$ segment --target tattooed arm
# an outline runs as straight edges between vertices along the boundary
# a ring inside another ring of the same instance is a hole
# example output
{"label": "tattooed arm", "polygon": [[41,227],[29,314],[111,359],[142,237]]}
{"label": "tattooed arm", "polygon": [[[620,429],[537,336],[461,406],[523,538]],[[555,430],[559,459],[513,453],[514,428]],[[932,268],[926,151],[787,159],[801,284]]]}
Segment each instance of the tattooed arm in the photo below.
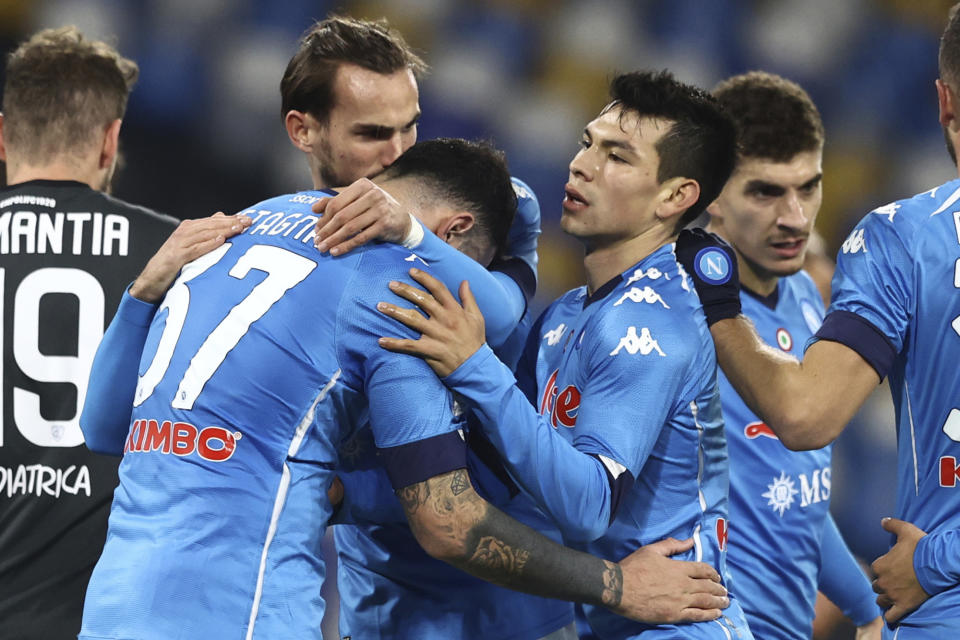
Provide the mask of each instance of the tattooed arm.
{"label": "tattooed arm", "polygon": [[670,539],[642,547],[620,562],[615,563],[561,546],[499,511],[476,494],[465,469],[458,469],[397,490],[414,535],[427,553],[475,576],[505,587],[542,596],[606,606],[617,613],[636,620],[651,623],[691,622],[716,619],[729,602],[713,568],[706,564],[671,560],[667,557],[690,548],[693,541],[683,543]]}

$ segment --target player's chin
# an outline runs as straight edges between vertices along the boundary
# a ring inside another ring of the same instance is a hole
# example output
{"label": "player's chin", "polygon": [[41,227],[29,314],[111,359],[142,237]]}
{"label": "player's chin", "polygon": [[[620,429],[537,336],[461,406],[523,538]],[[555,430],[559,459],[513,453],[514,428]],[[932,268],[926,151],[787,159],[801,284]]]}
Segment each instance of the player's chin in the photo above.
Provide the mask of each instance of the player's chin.
{"label": "player's chin", "polygon": [[778,277],[786,277],[795,274],[803,268],[804,264],[804,258],[802,253],[801,255],[788,259],[780,258],[772,260],[766,265],[768,272]]}

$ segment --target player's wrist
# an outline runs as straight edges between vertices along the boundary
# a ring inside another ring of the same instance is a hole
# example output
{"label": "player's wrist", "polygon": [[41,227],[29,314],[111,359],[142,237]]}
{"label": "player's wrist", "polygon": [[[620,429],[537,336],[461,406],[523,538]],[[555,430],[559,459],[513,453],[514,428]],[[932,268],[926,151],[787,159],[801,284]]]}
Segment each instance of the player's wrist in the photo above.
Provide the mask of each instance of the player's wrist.
{"label": "player's wrist", "polygon": [[424,237],[424,230],[422,226],[412,213],[408,213],[409,221],[409,228],[400,243],[403,247],[412,250],[419,246]]}

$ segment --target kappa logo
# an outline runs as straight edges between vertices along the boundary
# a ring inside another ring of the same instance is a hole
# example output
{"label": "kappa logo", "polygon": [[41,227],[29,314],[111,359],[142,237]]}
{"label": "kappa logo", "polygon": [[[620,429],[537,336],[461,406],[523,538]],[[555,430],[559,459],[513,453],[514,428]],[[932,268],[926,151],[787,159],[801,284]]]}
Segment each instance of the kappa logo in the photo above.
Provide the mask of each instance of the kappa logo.
{"label": "kappa logo", "polygon": [[408,262],[414,262],[418,260],[425,266],[429,266],[429,264],[419,256],[414,253],[411,253],[410,256],[406,257],[404,260]]}
{"label": "kappa logo", "polygon": [[565,324],[563,322],[554,329],[547,331],[542,338],[546,339],[548,346],[553,346],[557,345],[567,328]]}
{"label": "kappa logo", "polygon": [[182,457],[195,453],[202,459],[214,462],[222,462],[231,458],[242,435],[240,432],[231,432],[220,426],[211,426],[199,429],[192,424],[184,422],[160,421],[153,419],[139,419],[133,422],[123,453],[157,451],[163,454],[171,454]]}
{"label": "kappa logo", "polygon": [[634,272],[626,282],[624,286],[628,286],[642,279],[647,278],[651,280],[657,280],[662,277],[670,281],[670,276],[655,267],[651,267],[645,270],[643,269],[636,269]]}
{"label": "kappa logo", "polygon": [[898,211],[901,207],[901,205],[896,203],[891,203],[886,205],[879,207],[871,212],[876,214],[885,215],[887,216],[889,221],[892,223],[895,216]]}
{"label": "kappa logo", "polygon": [[855,229],[843,243],[841,249],[844,254],[855,254],[861,252],[867,253],[868,251],[865,240],[865,229]]}
{"label": "kappa logo", "polygon": [[557,428],[561,425],[571,429],[575,426],[581,399],[581,394],[575,386],[569,385],[561,392],[557,384],[559,370],[557,369],[552,372],[547,382],[540,404],[539,410],[541,415],[549,416],[552,427]]}
{"label": "kappa logo", "polygon": [[621,338],[616,348],[610,352],[609,356],[615,356],[624,350],[631,355],[635,355],[639,353],[642,355],[648,355],[654,351],[656,351],[660,357],[665,357],[665,354],[646,326],[642,328],[639,335],[635,326],[630,326],[625,336]]}
{"label": "kappa logo", "polygon": [[651,304],[659,302],[665,309],[671,309],[656,291],[648,286],[641,289],[633,287],[628,291],[624,293],[621,297],[613,306],[620,306],[626,299],[636,303],[645,302]]}

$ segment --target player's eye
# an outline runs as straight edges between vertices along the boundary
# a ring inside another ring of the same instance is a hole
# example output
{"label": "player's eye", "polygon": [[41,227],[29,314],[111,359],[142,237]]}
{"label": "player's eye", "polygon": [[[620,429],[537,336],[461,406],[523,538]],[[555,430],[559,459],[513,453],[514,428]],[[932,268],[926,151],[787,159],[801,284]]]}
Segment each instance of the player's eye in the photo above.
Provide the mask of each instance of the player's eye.
{"label": "player's eye", "polygon": [[584,149],[588,149],[590,146],[590,140],[586,139],[587,138],[582,138],[579,142],[579,146]]}
{"label": "player's eye", "polygon": [[627,160],[615,153],[611,153],[610,152],[609,157],[612,162],[619,163],[627,163]]}

